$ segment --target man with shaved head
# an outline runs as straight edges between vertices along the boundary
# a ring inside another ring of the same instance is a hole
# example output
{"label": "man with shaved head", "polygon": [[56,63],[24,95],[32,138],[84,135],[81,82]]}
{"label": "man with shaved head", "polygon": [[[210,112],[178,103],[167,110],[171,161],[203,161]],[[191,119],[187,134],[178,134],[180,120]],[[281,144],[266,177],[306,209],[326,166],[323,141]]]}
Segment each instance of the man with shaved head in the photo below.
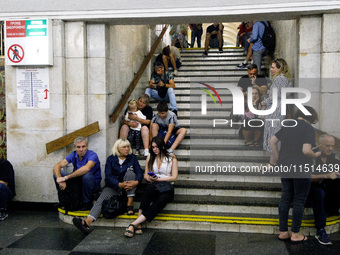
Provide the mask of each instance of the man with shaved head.
{"label": "man with shaved head", "polygon": [[324,134],[319,137],[318,144],[319,150],[321,151],[321,155],[316,159],[314,171],[312,174],[312,184],[310,189],[309,198],[312,204],[315,221],[315,226],[317,230],[315,237],[321,245],[332,245],[330,239],[325,230],[326,222],[326,212],[330,215],[338,215],[339,205],[340,178],[339,169],[339,159],[333,152],[335,144],[335,138],[327,134]]}

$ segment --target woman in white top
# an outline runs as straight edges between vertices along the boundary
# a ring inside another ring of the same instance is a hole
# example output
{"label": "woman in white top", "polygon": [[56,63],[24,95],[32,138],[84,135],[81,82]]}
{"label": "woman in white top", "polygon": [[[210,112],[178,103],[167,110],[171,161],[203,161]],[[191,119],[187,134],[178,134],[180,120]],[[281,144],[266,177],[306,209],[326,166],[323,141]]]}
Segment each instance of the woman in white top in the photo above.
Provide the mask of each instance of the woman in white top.
{"label": "woman in white top", "polygon": [[144,179],[150,183],[146,186],[140,206],[138,218],[127,227],[125,234],[128,237],[133,237],[134,234],[142,234],[141,223],[148,221],[148,222],[152,221],[157,214],[162,211],[166,204],[172,201],[174,197],[173,183],[177,180],[178,174],[178,164],[175,155],[170,156],[165,146],[163,138],[157,136],[152,139],[151,143],[152,149],[149,156],[147,158],[145,164],[145,170]]}

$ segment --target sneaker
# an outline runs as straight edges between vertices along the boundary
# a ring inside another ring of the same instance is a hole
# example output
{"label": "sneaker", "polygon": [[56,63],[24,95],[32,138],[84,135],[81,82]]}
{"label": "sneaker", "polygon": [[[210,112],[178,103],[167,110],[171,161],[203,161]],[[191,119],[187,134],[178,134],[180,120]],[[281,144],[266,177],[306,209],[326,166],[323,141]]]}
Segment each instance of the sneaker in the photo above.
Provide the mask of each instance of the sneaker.
{"label": "sneaker", "polygon": [[204,56],[208,56],[208,54],[209,53],[205,52],[201,55]]}
{"label": "sneaker", "polygon": [[7,211],[3,210],[0,212],[0,221],[1,221],[5,220],[8,216],[8,215]]}
{"label": "sneaker", "polygon": [[329,237],[325,230],[326,229],[321,229],[319,230],[318,230],[315,236],[315,237],[319,242],[320,244],[325,245],[332,245],[332,242],[331,242]]}
{"label": "sneaker", "polygon": [[167,150],[170,156],[172,156],[174,152],[175,151],[171,148],[167,149]]}
{"label": "sneaker", "polygon": [[247,69],[248,65],[248,64],[241,63],[241,64],[235,67],[238,69]]}
{"label": "sneaker", "polygon": [[223,47],[219,48],[219,53],[223,53],[223,48],[221,48]]}
{"label": "sneaker", "polygon": [[178,75],[178,71],[176,70],[174,70],[173,73],[176,77]]}
{"label": "sneaker", "polygon": [[144,155],[146,158],[149,154],[149,149],[145,149],[144,151]]}

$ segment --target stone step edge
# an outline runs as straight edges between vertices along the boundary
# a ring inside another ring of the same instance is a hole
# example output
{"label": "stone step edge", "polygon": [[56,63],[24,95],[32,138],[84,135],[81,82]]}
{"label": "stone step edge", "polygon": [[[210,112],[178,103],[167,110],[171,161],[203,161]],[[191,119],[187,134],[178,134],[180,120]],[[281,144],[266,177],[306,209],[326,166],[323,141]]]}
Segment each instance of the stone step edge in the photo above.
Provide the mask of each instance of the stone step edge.
{"label": "stone step edge", "polygon": [[[215,223],[230,224],[236,224],[259,225],[270,225],[279,226],[279,218],[265,218],[239,217],[235,216],[231,217],[225,216],[196,215],[174,214],[161,213],[156,216],[154,220],[167,221],[178,221],[201,222]],[[67,215],[66,215],[64,210],[58,207],[59,215],[74,217],[87,217],[90,211],[69,211]],[[331,226],[340,223],[340,216],[333,216],[331,217],[327,217],[326,222],[326,226]],[[315,227],[314,219],[307,219],[302,221],[301,227]],[[132,220],[137,218],[137,214],[131,216],[124,214],[116,217],[116,219],[128,219]],[[288,221],[288,225],[291,226],[292,221],[290,218]],[[102,218],[102,215],[99,216]]]}

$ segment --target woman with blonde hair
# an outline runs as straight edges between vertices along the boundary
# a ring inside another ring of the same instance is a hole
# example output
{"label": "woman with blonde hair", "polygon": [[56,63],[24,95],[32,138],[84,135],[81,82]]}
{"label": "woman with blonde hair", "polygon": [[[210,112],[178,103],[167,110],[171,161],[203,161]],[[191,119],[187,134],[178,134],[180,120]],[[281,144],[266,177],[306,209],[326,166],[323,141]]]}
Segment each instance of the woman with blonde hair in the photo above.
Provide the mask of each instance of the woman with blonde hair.
{"label": "woman with blonde hair", "polygon": [[112,154],[107,159],[105,167],[105,186],[101,194],[85,220],[77,217],[73,218],[73,224],[81,231],[87,235],[90,231],[90,225],[101,215],[103,201],[117,195],[125,190],[128,198],[127,211],[128,215],[134,214],[133,207],[133,202],[136,188],[143,178],[142,168],[141,170],[137,157],[132,152],[131,146],[128,140],[123,138],[116,141],[112,149]]}
{"label": "woman with blonde hair", "polygon": [[[285,118],[285,116],[281,115],[281,89],[285,87],[292,87],[291,78],[287,62],[283,59],[279,58],[272,61],[270,69],[273,77],[273,82],[270,88],[269,97],[260,103],[262,106],[266,106],[266,109],[271,109],[273,102],[273,89],[277,87],[277,106],[274,112],[270,114],[265,116],[264,134],[263,141],[263,149],[270,152],[270,159],[269,163],[272,165],[275,165],[274,160],[274,156],[271,148],[269,142],[270,138],[277,132],[281,129],[281,123]],[[276,121],[270,121],[274,119]],[[280,143],[279,145],[280,149]]]}

